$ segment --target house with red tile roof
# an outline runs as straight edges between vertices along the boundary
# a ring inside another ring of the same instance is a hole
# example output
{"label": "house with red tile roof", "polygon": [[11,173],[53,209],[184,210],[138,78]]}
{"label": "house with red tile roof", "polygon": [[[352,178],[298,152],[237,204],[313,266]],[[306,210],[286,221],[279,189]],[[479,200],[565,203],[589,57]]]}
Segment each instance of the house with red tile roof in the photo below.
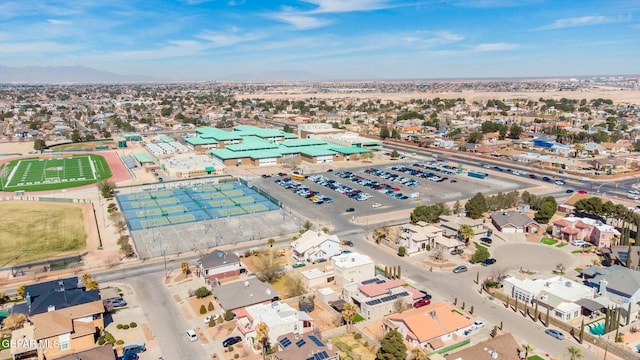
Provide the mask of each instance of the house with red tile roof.
{"label": "house with red tile roof", "polygon": [[588,242],[595,246],[601,247],[610,247],[612,244],[612,240],[615,236],[619,236],[620,232],[613,227],[598,220],[594,219],[569,216],[552,223],[552,235],[568,242],[575,240],[583,240]]}
{"label": "house with red tile roof", "polygon": [[472,329],[473,324],[473,320],[468,318],[455,309],[454,306],[448,303],[434,303],[429,305],[389,315],[383,321],[383,329],[389,331],[394,329],[400,332],[405,340],[413,347],[425,347],[432,350],[438,349],[450,342],[456,342],[466,337],[465,333]]}

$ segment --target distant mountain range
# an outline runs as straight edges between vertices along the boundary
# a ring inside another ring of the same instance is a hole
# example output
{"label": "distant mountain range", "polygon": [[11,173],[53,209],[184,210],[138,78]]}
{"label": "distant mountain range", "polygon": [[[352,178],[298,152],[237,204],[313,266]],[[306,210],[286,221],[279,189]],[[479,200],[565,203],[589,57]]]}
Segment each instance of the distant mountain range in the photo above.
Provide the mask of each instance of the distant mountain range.
{"label": "distant mountain range", "polygon": [[143,82],[162,81],[167,79],[159,79],[147,76],[133,75],[122,75],[104,71],[97,70],[81,66],[38,66],[10,67],[0,65],[0,83],[26,83],[30,84],[45,83],[111,83],[136,82]]}

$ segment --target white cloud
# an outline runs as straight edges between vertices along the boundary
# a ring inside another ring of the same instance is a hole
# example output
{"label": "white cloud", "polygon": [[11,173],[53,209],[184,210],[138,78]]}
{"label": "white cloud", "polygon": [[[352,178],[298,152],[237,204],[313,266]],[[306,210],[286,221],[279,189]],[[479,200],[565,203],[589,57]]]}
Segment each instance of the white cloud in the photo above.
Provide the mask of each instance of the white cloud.
{"label": "white cloud", "polygon": [[515,49],[519,46],[515,44],[505,43],[486,43],[484,44],[479,44],[472,47],[472,51],[477,52],[486,52],[499,51]]}
{"label": "white cloud", "polygon": [[270,15],[271,18],[288,24],[296,28],[301,30],[312,29],[316,28],[323,27],[331,23],[331,21],[327,19],[318,18],[298,12],[288,11],[277,13]]}
{"label": "white cloud", "polygon": [[318,7],[309,13],[338,13],[362,11],[368,11],[384,9],[399,6],[390,4],[388,0],[301,0],[304,2],[315,5]]}
{"label": "white cloud", "polygon": [[624,21],[623,19],[618,17],[596,16],[581,16],[583,17],[564,18],[555,20],[553,23],[538,28],[538,30],[549,30],[576,27],[588,26],[615,23]]}
{"label": "white cloud", "polygon": [[71,21],[55,19],[48,19],[47,22],[54,25],[71,25],[72,23]]}
{"label": "white cloud", "polygon": [[263,35],[250,33],[246,34],[240,34],[238,29],[234,28],[229,32],[225,33],[219,32],[205,31],[196,36],[200,39],[207,40],[209,47],[223,47],[260,39],[264,37]]}

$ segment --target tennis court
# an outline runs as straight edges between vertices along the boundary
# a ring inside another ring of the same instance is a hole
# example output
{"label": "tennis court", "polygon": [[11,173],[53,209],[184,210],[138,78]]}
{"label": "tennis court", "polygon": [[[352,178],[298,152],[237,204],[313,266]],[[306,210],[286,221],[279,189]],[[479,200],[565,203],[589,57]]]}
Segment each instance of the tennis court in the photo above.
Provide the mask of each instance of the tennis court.
{"label": "tennis court", "polygon": [[38,191],[58,189],[85,185],[95,183],[99,180],[109,178],[112,174],[105,160],[102,156],[86,154],[69,156],[56,153],[40,158],[27,158],[10,161],[0,175],[3,191],[15,191],[19,190]]}
{"label": "tennis court", "polygon": [[120,194],[116,196],[118,202],[131,230],[138,230],[178,224],[202,221],[263,212],[280,209],[278,206],[253,190],[238,182],[229,182],[216,184],[206,184],[138,192],[129,194]]}

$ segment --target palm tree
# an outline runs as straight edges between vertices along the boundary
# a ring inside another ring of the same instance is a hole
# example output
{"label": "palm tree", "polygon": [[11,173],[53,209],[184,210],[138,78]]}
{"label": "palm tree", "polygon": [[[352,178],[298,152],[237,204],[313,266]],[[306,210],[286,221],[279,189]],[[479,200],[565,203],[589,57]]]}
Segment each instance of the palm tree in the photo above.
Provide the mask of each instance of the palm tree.
{"label": "palm tree", "polygon": [[420,347],[416,347],[411,351],[413,358],[412,356],[412,360],[423,360],[425,356],[425,354],[424,350]]}
{"label": "palm tree", "polygon": [[528,354],[534,350],[533,346],[529,344],[524,344],[520,347],[522,347],[522,351],[524,351],[525,352],[524,359],[526,359],[528,358]]}
{"label": "palm tree", "polygon": [[570,360],[576,360],[582,358],[583,358],[583,354],[582,354],[580,349],[574,346],[571,346],[567,348]]}
{"label": "palm tree", "polygon": [[343,305],[342,314],[343,318],[347,325],[347,330],[349,333],[352,322],[357,314],[357,310],[356,306],[352,303],[347,303]]}
{"label": "palm tree", "polygon": [[257,341],[261,344],[262,348],[263,359],[267,358],[266,357],[267,349],[266,349],[269,338],[269,328],[267,324],[263,322],[261,322],[257,325],[256,329],[256,333]]}
{"label": "palm tree", "polygon": [[82,275],[82,282],[85,286],[86,290],[90,291],[91,290],[95,290],[99,289],[99,285],[98,282],[93,279],[92,274],[88,273],[86,273]]}
{"label": "palm tree", "polygon": [[184,275],[188,275],[189,273],[189,266],[188,262],[181,262],[181,270]]}
{"label": "palm tree", "polygon": [[475,233],[473,229],[470,225],[466,224],[461,224],[463,225],[460,225],[458,233],[461,238],[465,241],[465,244],[468,244],[469,240],[475,235]]}
{"label": "palm tree", "polygon": [[16,295],[21,298],[24,299],[26,295],[25,285],[20,285],[16,290]]}

